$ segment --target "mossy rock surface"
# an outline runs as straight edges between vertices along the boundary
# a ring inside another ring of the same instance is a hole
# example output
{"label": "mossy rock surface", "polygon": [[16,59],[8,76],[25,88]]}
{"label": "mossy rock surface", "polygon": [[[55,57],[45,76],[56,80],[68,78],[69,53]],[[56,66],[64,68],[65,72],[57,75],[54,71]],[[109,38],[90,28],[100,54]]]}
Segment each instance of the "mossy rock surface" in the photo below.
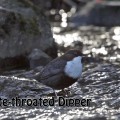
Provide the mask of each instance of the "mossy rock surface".
{"label": "mossy rock surface", "polygon": [[19,55],[26,53],[28,53],[34,48],[39,48],[44,51],[49,48],[53,47],[54,42],[53,40],[51,31],[50,26],[46,18],[42,12],[42,10],[40,9],[31,2],[32,1],[26,0],[14,0],[10,1],[6,0],[1,0],[0,3],[1,8],[0,11],[0,28],[1,33],[0,38],[0,57],[2,58],[14,56]]}
{"label": "mossy rock surface", "polygon": [[40,8],[33,3],[29,0],[5,0],[1,0],[0,3],[0,46],[0,58],[5,59],[5,58],[14,57],[21,55],[28,55],[33,49],[37,48],[42,50],[43,51],[49,51],[49,53],[50,55],[53,51],[55,45],[54,42],[52,35],[51,29],[49,23],[46,18],[43,12],[44,10],[41,8]]}

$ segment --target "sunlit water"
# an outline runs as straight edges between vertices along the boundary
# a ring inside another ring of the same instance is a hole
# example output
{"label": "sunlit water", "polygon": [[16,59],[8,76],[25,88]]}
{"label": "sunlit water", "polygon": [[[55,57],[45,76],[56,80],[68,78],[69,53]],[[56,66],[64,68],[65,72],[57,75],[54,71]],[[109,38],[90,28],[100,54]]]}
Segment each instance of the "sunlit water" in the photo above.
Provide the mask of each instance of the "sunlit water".
{"label": "sunlit water", "polygon": [[[111,28],[101,27],[85,26],[69,30],[64,32],[60,32],[60,30],[62,30],[58,27],[53,27],[53,36],[55,40],[59,45],[59,46],[63,45],[65,50],[67,50],[71,48],[73,48],[75,40],[83,43],[83,52],[84,54],[88,54],[90,56],[101,58],[105,60],[116,62],[114,61],[120,61],[120,27],[115,27]],[[61,33],[56,33],[56,31]]]}

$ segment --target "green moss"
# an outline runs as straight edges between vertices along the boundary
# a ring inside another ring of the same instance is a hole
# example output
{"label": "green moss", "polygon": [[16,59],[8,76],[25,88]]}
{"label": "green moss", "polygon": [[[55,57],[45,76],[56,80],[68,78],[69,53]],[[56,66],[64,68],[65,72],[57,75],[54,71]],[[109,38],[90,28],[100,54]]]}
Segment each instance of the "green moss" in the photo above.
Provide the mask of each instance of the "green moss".
{"label": "green moss", "polygon": [[30,87],[28,86],[24,86],[23,88],[22,86],[22,91],[25,91],[30,89]]}
{"label": "green moss", "polygon": [[29,0],[19,0],[21,1],[18,0],[18,2],[22,3],[24,6],[25,7],[29,7],[31,3]]}
{"label": "green moss", "polygon": [[3,85],[1,86],[0,87],[0,91],[4,89],[6,87]]}
{"label": "green moss", "polygon": [[30,26],[29,33],[31,33],[35,35],[42,33],[41,32],[39,28],[39,25],[37,24],[37,20],[34,18],[30,20],[29,21]]}
{"label": "green moss", "polygon": [[24,16],[23,18],[20,14],[18,18],[19,22],[19,26],[20,30],[25,32],[26,31],[25,26],[27,23],[25,19],[24,20]]}
{"label": "green moss", "polygon": [[35,9],[35,11],[39,9],[29,0],[19,0],[21,1],[18,1],[22,3],[24,7],[31,7],[34,11]]}
{"label": "green moss", "polygon": [[15,13],[11,12],[11,14],[10,12],[8,16],[7,16],[3,25],[1,25],[2,30],[3,28],[4,34],[5,32],[8,36],[9,35],[11,30],[11,26],[13,26],[16,22],[16,18]]}
{"label": "green moss", "polygon": [[[24,18],[24,16],[19,16],[20,28],[20,30],[27,33],[36,35],[41,34],[41,31],[39,27],[37,19],[35,17],[31,18]],[[33,4],[30,0],[21,0],[19,1],[25,8],[28,7],[32,8],[35,12],[36,13],[40,14],[39,11],[40,11],[38,7]]]}
{"label": "green moss", "polygon": [[[10,12],[10,13],[7,17],[4,24],[0,26],[2,27],[1,28],[5,34],[10,35],[11,30],[14,26],[19,25],[19,30],[24,33],[29,34],[36,35],[40,35],[41,33],[41,31],[38,24],[37,16],[33,17],[25,16],[23,15],[25,14],[19,13]],[[20,0],[19,2],[27,7],[30,7],[34,10],[38,8],[29,0]]]}
{"label": "green moss", "polygon": [[19,27],[22,32],[25,32],[31,34],[38,35],[36,34],[41,34],[41,32],[39,28],[39,24],[38,26],[37,21],[35,18],[25,19],[24,16],[20,15],[19,16],[18,20],[19,22]]}

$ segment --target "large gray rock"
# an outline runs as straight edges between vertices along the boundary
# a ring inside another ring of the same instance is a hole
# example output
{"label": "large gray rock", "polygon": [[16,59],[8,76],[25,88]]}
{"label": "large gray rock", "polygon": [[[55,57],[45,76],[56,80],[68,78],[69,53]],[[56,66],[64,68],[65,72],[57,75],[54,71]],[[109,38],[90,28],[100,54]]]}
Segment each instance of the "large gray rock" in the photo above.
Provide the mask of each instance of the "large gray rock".
{"label": "large gray rock", "polygon": [[49,63],[52,59],[51,57],[50,57],[42,51],[39,49],[33,49],[33,50],[28,57],[28,58],[30,62],[30,68],[32,68],[32,69],[37,67],[40,66],[44,66]]}
{"label": "large gray rock", "polygon": [[[87,120],[112,120],[112,118],[117,118],[114,120],[119,120],[120,118],[120,110],[119,112],[120,106],[120,66],[116,65],[108,64],[102,64],[94,63],[94,68],[92,63],[86,66],[88,69],[83,74],[81,80],[80,78],[78,84],[76,83],[69,87],[69,91],[67,88],[65,92],[71,92],[71,94],[64,98],[68,101],[73,99],[73,100],[77,99],[77,104],[79,99],[91,99],[91,101],[90,106],[86,106],[72,107],[68,106],[70,101],[65,103],[67,103],[67,104],[63,106],[59,106],[58,103],[58,99],[55,99],[55,103],[54,106],[40,106],[40,104],[36,105],[38,106],[33,105],[27,106],[27,104],[23,106],[7,106],[9,107],[0,106],[1,107],[0,112],[0,119],[2,120],[17,119],[22,120],[26,119],[29,120],[33,119],[37,120],[42,119],[59,119]],[[5,99],[9,100],[11,104],[12,97],[13,98],[19,97],[19,98],[23,99],[31,99],[31,100],[35,99],[39,100],[39,98],[46,99],[51,99],[53,91],[52,89],[42,85],[42,84],[32,79],[28,79],[15,77],[10,77],[0,76],[0,98],[2,99],[0,102]],[[60,91],[56,91],[58,96],[59,96]],[[72,104],[74,102],[71,102],[71,106]]]}
{"label": "large gray rock", "polygon": [[31,97],[40,96],[43,94],[43,90],[45,94],[46,92],[48,93],[52,91],[52,89],[47,87],[40,83],[39,84],[36,80],[30,79],[32,80],[23,78],[12,77],[0,76],[0,94],[1,98],[5,98],[20,97],[29,97],[27,96]]}
{"label": "large gray rock", "polygon": [[5,0],[0,0],[0,58],[5,58],[14,57],[16,56],[29,54],[34,48],[40,48],[41,50],[46,52],[52,55],[54,49],[54,53],[56,54],[54,48],[55,45],[54,42],[52,35],[50,26],[43,13],[43,11],[33,4],[31,1],[27,0],[11,0],[13,1]]}

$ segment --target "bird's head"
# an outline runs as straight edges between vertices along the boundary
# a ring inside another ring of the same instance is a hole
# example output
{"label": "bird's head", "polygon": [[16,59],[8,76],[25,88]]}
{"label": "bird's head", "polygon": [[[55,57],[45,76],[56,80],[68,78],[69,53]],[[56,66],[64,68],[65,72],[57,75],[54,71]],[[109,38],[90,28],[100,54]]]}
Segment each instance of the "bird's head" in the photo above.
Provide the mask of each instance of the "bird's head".
{"label": "bird's head", "polygon": [[63,56],[63,58],[69,61],[77,57],[80,57],[81,63],[82,61],[82,57],[84,56],[80,50],[76,49],[74,49],[67,51]]}

